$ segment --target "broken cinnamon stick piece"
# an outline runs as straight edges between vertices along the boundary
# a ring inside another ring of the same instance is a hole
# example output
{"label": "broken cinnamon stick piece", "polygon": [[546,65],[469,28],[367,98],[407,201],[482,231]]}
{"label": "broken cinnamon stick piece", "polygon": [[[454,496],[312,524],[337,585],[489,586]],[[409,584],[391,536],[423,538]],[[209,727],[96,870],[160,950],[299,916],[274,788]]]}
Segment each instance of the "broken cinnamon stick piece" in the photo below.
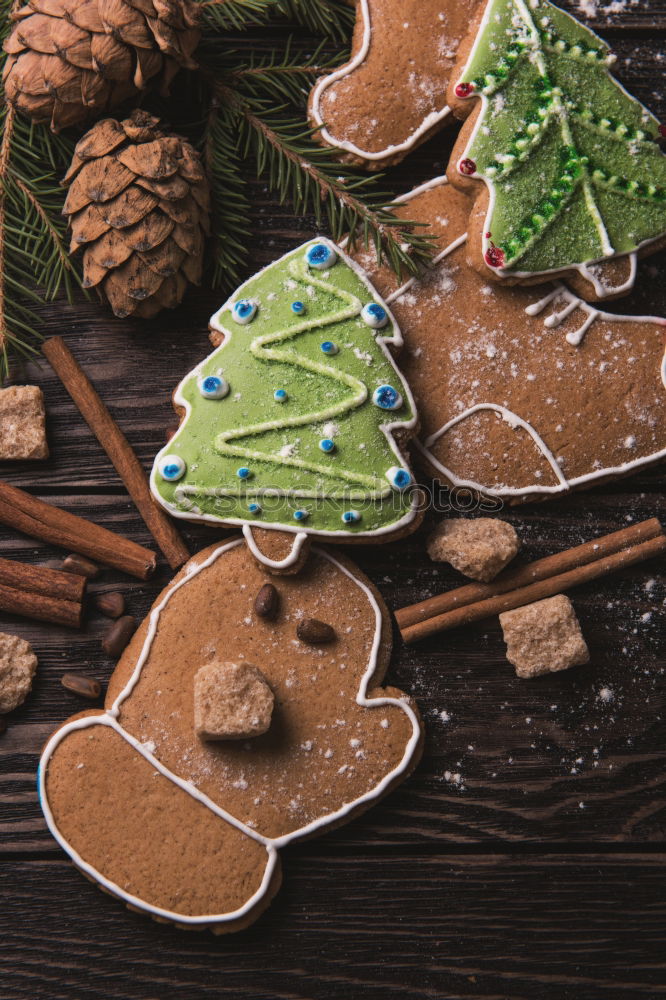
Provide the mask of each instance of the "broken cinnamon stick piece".
{"label": "broken cinnamon stick piece", "polygon": [[154,539],[172,568],[177,569],[190,558],[190,554],[183,540],[171,520],[152,498],[146,474],[136,454],[85,374],[61,337],[54,337],[44,341],[43,352],[114,466]]}
{"label": "broken cinnamon stick piece", "polygon": [[66,601],[81,603],[85,593],[87,582],[85,578],[44,566],[37,566],[12,560],[0,559],[0,585],[18,590],[27,591]]}
{"label": "broken cinnamon stick piece", "polygon": [[81,603],[54,598],[38,592],[20,590],[0,584],[0,610],[14,614],[69,627],[80,628],[82,617],[82,607]]}
{"label": "broken cinnamon stick piece", "polygon": [[120,570],[143,580],[148,579],[157,567],[155,553],[125,538],[87,520],[41,500],[5,482],[0,482],[0,522],[31,537],[73,550],[93,560]]}

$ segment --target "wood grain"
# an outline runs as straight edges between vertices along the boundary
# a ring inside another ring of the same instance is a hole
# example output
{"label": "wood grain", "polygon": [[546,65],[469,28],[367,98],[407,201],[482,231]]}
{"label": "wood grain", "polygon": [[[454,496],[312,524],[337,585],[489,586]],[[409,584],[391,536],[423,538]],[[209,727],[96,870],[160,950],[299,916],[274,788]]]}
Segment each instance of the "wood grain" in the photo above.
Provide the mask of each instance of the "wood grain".
{"label": "wood grain", "polygon": [[[34,788],[39,749],[58,723],[85,705],[59,683],[66,670],[107,681],[114,666],[99,646],[109,622],[90,605],[81,634],[0,615],[0,629],[29,637],[41,661],[33,693],[0,737],[0,997],[4,1000],[216,1000],[240,997],[256,1000],[528,1000],[654,1000],[666,994],[664,860],[666,829],[666,750],[663,739],[665,578],[662,566],[652,562],[580,588],[572,596],[593,656],[589,666],[532,682],[518,681],[506,659],[497,621],[435,637],[409,649],[397,642],[388,681],[416,695],[428,733],[424,761],[408,783],[352,825],[284,853],[285,884],[270,912],[243,935],[226,940],[159,927],[105,897],[73,870],[45,829]],[[220,294],[204,289],[190,293],[181,308],[149,322],[116,320],[93,300],[41,307],[43,335],[63,334],[147,470],[175,419],[169,398],[178,380],[208,352],[207,320],[220,303]],[[72,403],[45,362],[25,371],[45,391],[51,459],[3,468],[3,476],[20,486],[150,548],[151,538],[103,451],[82,420],[73,419]],[[666,478],[662,467],[590,491],[503,512],[523,538],[525,559],[536,559],[652,516],[666,517]],[[627,87],[663,118],[666,114],[663,80],[666,3],[652,0],[607,13],[600,2],[590,23],[606,35],[619,56],[616,71]],[[445,493],[416,535],[388,547],[354,547],[350,555],[380,588],[390,607],[398,608],[466,582],[449,567],[429,563],[424,538],[457,499]],[[294,217],[270,199],[263,184],[249,181],[254,236],[248,274],[314,234],[314,219]],[[397,194],[444,171],[454,136],[453,130],[438,135],[386,178]],[[629,298],[610,305],[611,311],[666,314],[665,253],[640,263],[638,288]],[[162,562],[150,583],[137,583],[111,570],[89,585],[90,593],[116,589],[126,595],[128,612],[140,620],[172,574]],[[0,555],[38,564],[62,553],[0,527]],[[224,532],[186,526],[183,532],[193,553]],[[274,43],[270,33],[241,38],[239,45],[269,50]],[[566,7],[580,17],[581,5],[572,1]]]}

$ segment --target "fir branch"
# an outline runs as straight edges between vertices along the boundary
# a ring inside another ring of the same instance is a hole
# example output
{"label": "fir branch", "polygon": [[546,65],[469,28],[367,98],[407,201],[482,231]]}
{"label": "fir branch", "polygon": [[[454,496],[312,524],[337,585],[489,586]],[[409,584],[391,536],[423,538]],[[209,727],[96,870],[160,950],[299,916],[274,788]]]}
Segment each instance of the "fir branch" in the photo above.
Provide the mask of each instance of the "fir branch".
{"label": "fir branch", "polygon": [[[65,244],[66,225],[61,215],[64,195],[57,181],[58,175],[71,158],[72,148],[62,137],[56,137],[40,126],[33,126],[0,96],[0,310],[0,383],[8,376],[13,356],[29,357],[39,351],[34,341],[39,339],[39,318],[31,305],[54,298],[63,287],[70,298],[73,281],[79,281]],[[16,5],[6,0],[0,6],[0,37],[5,38],[11,26],[11,13]],[[6,57],[3,52],[0,61],[0,73]]]}
{"label": "fir branch", "polygon": [[236,122],[234,117],[225,106],[213,101],[209,114],[203,146],[203,154],[210,180],[212,197],[212,223],[214,256],[212,280],[213,287],[230,289],[240,282],[241,271],[247,255],[247,243],[251,233],[249,218],[250,207],[246,194],[246,186],[241,172],[237,146],[238,140]]}
{"label": "fir branch", "polygon": [[378,176],[363,175],[345,166],[346,177],[341,174],[342,167],[327,148],[316,145],[312,139],[313,130],[299,119],[286,115],[283,108],[276,108],[267,102],[244,95],[224,84],[217,84],[217,97],[237,116],[242,154],[255,156],[257,176],[264,177],[283,203],[289,200],[297,214],[313,213],[318,227],[326,216],[333,238],[339,240],[348,235],[351,250],[361,241],[365,247],[373,244],[378,262],[387,261],[396,273],[416,273],[432,254],[432,237],[415,232],[416,223],[397,218],[393,213],[391,197],[377,188]]}
{"label": "fir branch", "polygon": [[269,24],[279,17],[303,26],[316,33],[331,39],[343,40],[348,37],[354,20],[354,11],[342,0],[199,0],[203,11],[204,24],[218,31],[242,31],[252,27]]}
{"label": "fir branch", "polygon": [[216,76],[225,80],[230,86],[239,88],[243,93],[251,97],[269,100],[281,105],[286,103],[301,107],[307,100],[307,96],[315,78],[344,61],[345,53],[323,55],[323,43],[316,48],[314,52],[306,53],[294,49],[293,40],[289,37],[282,55],[274,51],[262,54],[252,51],[248,54],[237,50],[225,50],[216,60]]}

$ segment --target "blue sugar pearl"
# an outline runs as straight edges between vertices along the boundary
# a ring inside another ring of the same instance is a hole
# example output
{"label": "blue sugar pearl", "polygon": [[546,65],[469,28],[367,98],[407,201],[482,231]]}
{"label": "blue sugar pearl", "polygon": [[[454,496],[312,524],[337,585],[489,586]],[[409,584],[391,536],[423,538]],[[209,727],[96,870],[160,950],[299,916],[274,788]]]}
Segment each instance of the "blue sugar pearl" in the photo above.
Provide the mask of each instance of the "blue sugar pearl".
{"label": "blue sugar pearl", "polygon": [[401,407],[403,403],[402,397],[398,390],[389,385],[385,384],[380,386],[374,391],[372,399],[373,403],[381,409],[390,410],[395,410]]}
{"label": "blue sugar pearl", "polygon": [[361,312],[361,317],[366,324],[371,328],[378,329],[387,325],[388,321],[388,315],[385,309],[377,303],[372,302],[365,305]]}
{"label": "blue sugar pearl", "polygon": [[298,509],[294,511],[293,516],[294,520],[299,522],[307,520],[309,513],[308,511],[302,509]]}
{"label": "blue sugar pearl", "polygon": [[343,513],[341,518],[344,524],[349,524],[359,522],[361,519],[361,515],[359,511],[353,510],[348,510]]}
{"label": "blue sugar pearl", "polygon": [[292,302],[291,307],[293,313],[297,315],[303,315],[306,311],[305,305],[302,301],[299,300]]}
{"label": "blue sugar pearl", "polygon": [[333,265],[337,259],[337,255],[333,248],[327,244],[323,243],[316,243],[309,246],[305,253],[305,258],[308,265],[313,268],[319,270],[323,270]]}
{"label": "blue sugar pearl", "polygon": [[399,491],[405,490],[413,481],[410,472],[406,469],[394,466],[388,469],[386,473],[386,477],[393,488]]}
{"label": "blue sugar pearl", "polygon": [[326,453],[330,453],[334,451],[336,447],[335,442],[330,439],[326,438],[319,441],[319,447],[322,451]]}
{"label": "blue sugar pearl", "polygon": [[222,378],[218,376],[210,375],[204,378],[199,384],[199,389],[200,393],[204,398],[213,399],[223,398],[229,391],[228,383]]}
{"label": "blue sugar pearl", "polygon": [[339,349],[335,343],[331,341],[323,341],[320,346],[323,353],[327,355],[336,355],[339,351]]}
{"label": "blue sugar pearl", "polygon": [[274,400],[279,403],[283,403],[288,399],[288,395],[285,389],[276,389],[273,394]]}
{"label": "blue sugar pearl", "polygon": [[240,467],[237,471],[237,475],[239,479],[245,480],[249,479],[251,475],[250,469],[246,467]]}
{"label": "blue sugar pearl", "polygon": [[186,464],[180,456],[173,454],[166,454],[160,461],[158,465],[158,470],[160,475],[165,481],[172,482],[177,481],[183,477],[186,471]]}
{"label": "blue sugar pearl", "polygon": [[247,508],[249,513],[258,515],[262,512],[262,508],[260,504],[256,502],[249,503]]}
{"label": "blue sugar pearl", "polygon": [[241,299],[234,303],[231,310],[232,316],[235,322],[241,325],[245,325],[253,320],[257,312],[257,304],[247,299]]}

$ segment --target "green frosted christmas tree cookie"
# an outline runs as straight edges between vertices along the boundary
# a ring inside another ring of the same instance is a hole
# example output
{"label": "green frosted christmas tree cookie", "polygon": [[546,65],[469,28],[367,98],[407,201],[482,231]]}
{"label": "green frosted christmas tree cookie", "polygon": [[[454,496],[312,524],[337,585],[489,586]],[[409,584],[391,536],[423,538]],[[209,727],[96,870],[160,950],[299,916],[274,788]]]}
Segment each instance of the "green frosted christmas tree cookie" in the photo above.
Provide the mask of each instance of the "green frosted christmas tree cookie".
{"label": "green frosted christmas tree cookie", "polygon": [[247,539],[252,543],[252,528],[279,529],[295,535],[293,550],[283,565],[296,558],[301,543],[309,533],[344,542],[357,538],[380,541],[409,531],[416,525],[417,496],[402,450],[415,427],[416,415],[410,390],[395,366],[387,346],[402,344],[396,323],[359,268],[329,241],[318,239],[298,248],[247,281],[213,317],[210,325],[225,336],[222,344],[179,384],[173,402],[185,415],[178,431],[155,460],[151,481],[154,496],[175,517],[244,526]]}
{"label": "green frosted christmas tree cookie", "polygon": [[605,43],[571,16],[544,0],[490,0],[461,52],[450,96],[455,112],[464,117],[475,110],[472,122],[462,131],[451,161],[448,178],[459,187],[473,187],[476,198],[470,225],[471,262],[493,279],[532,283],[554,273],[570,275],[587,297],[600,298],[628,291],[634,280],[636,255],[655,251],[666,238],[666,158],[659,146],[659,122],[609,74],[614,59]]}

